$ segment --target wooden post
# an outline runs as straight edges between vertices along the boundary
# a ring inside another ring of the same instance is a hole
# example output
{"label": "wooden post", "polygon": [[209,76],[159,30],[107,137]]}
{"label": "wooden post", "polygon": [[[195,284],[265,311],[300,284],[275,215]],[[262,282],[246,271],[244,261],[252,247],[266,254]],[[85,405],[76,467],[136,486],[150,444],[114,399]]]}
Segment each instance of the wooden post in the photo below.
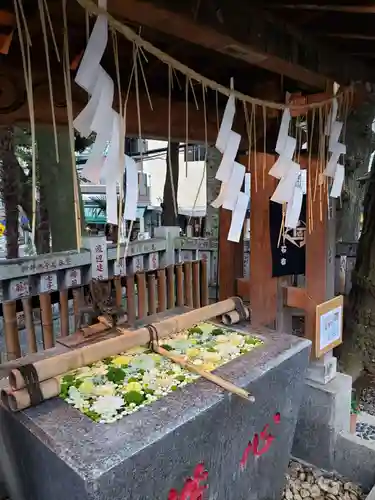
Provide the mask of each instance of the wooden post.
{"label": "wooden post", "polygon": [[157,310],[156,289],[156,279],[155,274],[151,273],[152,274],[148,274],[148,306],[148,314],[151,315],[156,314]]}
{"label": "wooden post", "polygon": [[2,303],[3,304],[4,326],[5,340],[7,355],[7,360],[11,361],[21,357],[21,351],[18,333],[17,319],[16,312],[16,301]]}
{"label": "wooden post", "polygon": [[50,293],[43,293],[39,295],[40,304],[41,318],[43,338],[43,343],[44,349],[48,349],[54,347],[54,338],[53,325],[52,310],[51,297]]}
{"label": "wooden post", "polygon": [[167,270],[167,308],[172,310],[175,306],[175,267],[174,265],[170,265],[166,268]]}
{"label": "wooden post", "polygon": [[191,261],[187,261],[183,263],[184,273],[184,283],[185,301],[185,305],[188,307],[193,307],[193,301],[192,280],[192,263]]}
{"label": "wooden post", "polygon": [[251,322],[253,326],[268,326],[272,328],[276,328],[277,306],[277,279],[272,277],[272,260],[269,224],[269,207],[270,199],[276,187],[276,179],[270,176],[268,172],[276,160],[274,155],[259,153],[257,157],[257,173],[255,169],[255,162],[251,161],[251,193],[250,226],[251,230],[250,243],[250,266],[249,289],[251,313]]}
{"label": "wooden post", "polygon": [[180,262],[180,264],[176,264],[176,303],[177,307],[181,307],[184,306],[184,285],[183,266]]}
{"label": "wooden post", "polygon": [[158,286],[158,312],[164,312],[166,309],[166,276],[165,269],[159,269],[157,270]]}
{"label": "wooden post", "polygon": [[127,309],[127,313],[128,323],[133,324],[136,318],[135,294],[135,283],[134,276],[127,276],[126,279],[126,291]]}
{"label": "wooden post", "polygon": [[22,299],[22,303],[25,320],[25,326],[27,338],[28,353],[33,353],[37,352],[37,346],[35,330],[33,318],[32,299],[30,297]]}
{"label": "wooden post", "polygon": [[115,290],[116,298],[116,305],[117,307],[121,307],[122,303],[122,288],[121,277],[119,276],[115,276],[117,277],[114,277]]}
{"label": "wooden post", "polygon": [[208,268],[207,261],[202,259],[201,264],[201,274],[200,278],[201,292],[201,306],[205,306],[209,304],[209,297],[208,276]]}
{"label": "wooden post", "polygon": [[64,337],[69,335],[69,318],[68,295],[68,290],[61,290],[60,293],[59,301],[60,323],[60,334],[63,338]]}
{"label": "wooden post", "polygon": [[193,298],[193,304],[194,308],[198,308],[201,306],[200,289],[200,261],[198,260],[199,261],[194,261],[192,264],[192,276]]}
{"label": "wooden post", "polygon": [[145,273],[144,272],[140,272],[136,274],[137,285],[138,295],[138,318],[140,319],[144,318],[147,314],[147,305],[146,294],[147,296],[146,282]]}
{"label": "wooden post", "polygon": [[219,270],[218,274],[219,286],[219,300],[224,300],[232,296],[236,295],[236,279],[243,277],[243,239],[242,235],[239,243],[231,242],[227,239],[231,223],[232,213],[231,211],[221,208],[219,215]]}

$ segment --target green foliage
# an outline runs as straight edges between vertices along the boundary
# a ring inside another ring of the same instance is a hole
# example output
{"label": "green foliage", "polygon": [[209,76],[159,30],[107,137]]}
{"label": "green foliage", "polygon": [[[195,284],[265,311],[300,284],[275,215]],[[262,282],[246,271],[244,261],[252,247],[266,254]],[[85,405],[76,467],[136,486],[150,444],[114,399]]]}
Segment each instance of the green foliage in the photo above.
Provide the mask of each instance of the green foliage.
{"label": "green foliage", "polygon": [[226,332],[220,328],[216,328],[211,331],[211,335],[215,336],[224,335],[226,334]]}
{"label": "green foliage", "polygon": [[203,330],[201,328],[197,327],[193,327],[189,329],[188,328],[188,333],[192,335],[195,334],[203,334]]}
{"label": "green foliage", "polygon": [[131,391],[129,392],[124,394],[124,401],[128,404],[135,403],[137,406],[143,403],[145,399],[145,395],[142,394],[136,391]]}
{"label": "green foliage", "polygon": [[161,347],[167,351],[172,351],[173,349],[174,348],[167,344],[162,344]]}
{"label": "green foliage", "polygon": [[112,367],[110,367],[107,373],[107,379],[111,382],[119,384],[119,383],[123,382],[124,379],[126,374],[124,370],[120,368]]}

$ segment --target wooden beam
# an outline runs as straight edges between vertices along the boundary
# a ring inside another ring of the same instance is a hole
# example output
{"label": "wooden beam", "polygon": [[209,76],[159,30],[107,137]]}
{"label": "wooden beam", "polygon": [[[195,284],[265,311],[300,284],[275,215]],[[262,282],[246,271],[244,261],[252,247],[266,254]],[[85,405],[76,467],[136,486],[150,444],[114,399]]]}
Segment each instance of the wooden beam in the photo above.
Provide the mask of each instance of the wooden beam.
{"label": "wooden beam", "polygon": [[[221,53],[246,62],[283,75],[316,88],[325,89],[327,78],[318,72],[310,70],[295,62],[290,62],[290,52],[283,57],[269,53],[252,43],[245,43],[241,42],[233,36],[222,32],[208,25],[203,25],[184,14],[171,11],[145,0],[109,0],[108,10],[115,18],[123,18],[160,31],[167,34]],[[264,38],[261,34],[256,34],[260,41]]]}
{"label": "wooden beam", "polygon": [[334,12],[353,13],[364,14],[375,14],[375,6],[365,5],[338,5],[330,4],[326,5],[308,4],[274,4],[272,5],[267,5],[267,8],[274,9],[286,9],[309,10],[319,11]]}
{"label": "wooden beam", "polygon": [[370,41],[375,40],[375,35],[368,35],[360,33],[323,33],[319,35],[321,36],[335,38],[355,40],[365,40]]}

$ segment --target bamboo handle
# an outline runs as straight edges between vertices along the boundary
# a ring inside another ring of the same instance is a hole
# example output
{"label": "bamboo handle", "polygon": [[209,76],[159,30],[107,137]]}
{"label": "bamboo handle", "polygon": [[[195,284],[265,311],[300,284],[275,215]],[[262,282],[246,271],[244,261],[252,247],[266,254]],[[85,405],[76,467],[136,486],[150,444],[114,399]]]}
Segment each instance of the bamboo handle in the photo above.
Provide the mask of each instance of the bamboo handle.
{"label": "bamboo handle", "polygon": [[154,351],[176,363],[190,371],[197,374],[219,386],[227,391],[235,394],[250,402],[255,402],[255,398],[251,395],[245,390],[218,376],[206,371],[187,361],[186,361],[181,357],[177,355],[172,354],[168,351],[161,347],[154,341],[153,346]]}

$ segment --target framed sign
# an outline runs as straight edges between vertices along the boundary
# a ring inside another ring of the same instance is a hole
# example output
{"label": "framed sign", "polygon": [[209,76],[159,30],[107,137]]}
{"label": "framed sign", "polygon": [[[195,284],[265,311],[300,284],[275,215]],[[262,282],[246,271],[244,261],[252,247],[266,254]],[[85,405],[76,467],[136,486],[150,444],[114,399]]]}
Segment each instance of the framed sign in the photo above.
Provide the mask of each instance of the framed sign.
{"label": "framed sign", "polygon": [[316,327],[315,350],[315,354],[317,358],[336,347],[342,343],[343,319],[343,296],[338,296],[328,301],[320,304],[316,307]]}

